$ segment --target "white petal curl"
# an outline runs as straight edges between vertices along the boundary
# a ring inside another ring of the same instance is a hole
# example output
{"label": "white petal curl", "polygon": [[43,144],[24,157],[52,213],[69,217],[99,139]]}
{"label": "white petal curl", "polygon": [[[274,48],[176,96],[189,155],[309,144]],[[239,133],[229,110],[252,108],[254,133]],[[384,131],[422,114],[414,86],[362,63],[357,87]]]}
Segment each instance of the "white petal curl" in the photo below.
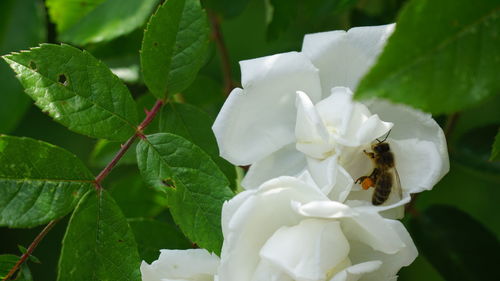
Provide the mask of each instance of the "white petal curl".
{"label": "white petal curl", "polygon": [[388,37],[392,34],[395,24],[388,24],[390,25],[359,27],[353,28],[348,31],[334,31],[311,34],[306,35],[303,42],[302,52],[308,56],[316,67],[320,70],[320,75],[323,92],[323,98],[330,94],[330,89],[336,86],[341,86],[348,87],[354,92],[360,79],[369,69],[374,63],[377,57],[382,50]]}
{"label": "white petal curl", "polygon": [[317,102],[321,95],[318,70],[312,65],[308,58],[301,53],[291,52],[240,62],[242,74],[243,89],[234,89],[224,104],[212,128],[215,134],[219,147],[221,156],[236,165],[246,165],[251,164],[263,158],[267,155],[294,141],[294,132],[296,116],[296,111],[294,105],[297,91],[304,91],[312,101]]}
{"label": "white petal curl", "polygon": [[214,280],[214,275],[216,275],[219,264],[219,258],[215,254],[211,254],[204,249],[190,249],[186,250],[161,250],[159,258],[150,265],[143,261],[140,268],[142,277],[142,281],[161,281],[165,280],[194,281],[210,281]]}

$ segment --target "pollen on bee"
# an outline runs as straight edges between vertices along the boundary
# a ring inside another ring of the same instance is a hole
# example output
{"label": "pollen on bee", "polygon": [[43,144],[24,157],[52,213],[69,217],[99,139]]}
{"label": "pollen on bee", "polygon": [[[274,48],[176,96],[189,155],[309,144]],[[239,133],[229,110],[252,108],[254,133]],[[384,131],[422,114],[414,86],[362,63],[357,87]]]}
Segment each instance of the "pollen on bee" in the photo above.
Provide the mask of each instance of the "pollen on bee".
{"label": "pollen on bee", "polygon": [[370,178],[366,178],[362,181],[361,186],[364,190],[368,190],[370,187],[374,186],[374,183],[372,179]]}

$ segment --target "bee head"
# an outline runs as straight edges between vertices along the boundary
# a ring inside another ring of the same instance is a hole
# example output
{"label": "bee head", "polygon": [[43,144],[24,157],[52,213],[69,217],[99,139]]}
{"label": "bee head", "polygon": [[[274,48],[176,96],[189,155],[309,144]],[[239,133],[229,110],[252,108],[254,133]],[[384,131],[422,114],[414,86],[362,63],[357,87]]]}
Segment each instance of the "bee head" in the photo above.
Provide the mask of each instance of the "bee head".
{"label": "bee head", "polygon": [[389,144],[386,142],[379,142],[381,143],[377,143],[372,146],[372,150],[377,153],[381,153],[388,152],[390,149]]}

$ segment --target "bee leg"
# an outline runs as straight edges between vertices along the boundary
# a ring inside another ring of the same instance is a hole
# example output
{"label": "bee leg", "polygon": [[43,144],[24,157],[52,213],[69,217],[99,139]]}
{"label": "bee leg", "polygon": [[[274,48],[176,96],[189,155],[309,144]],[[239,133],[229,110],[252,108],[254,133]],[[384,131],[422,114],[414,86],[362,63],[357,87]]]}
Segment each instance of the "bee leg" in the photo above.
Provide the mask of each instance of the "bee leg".
{"label": "bee leg", "polygon": [[369,176],[363,176],[359,177],[357,180],[356,178],[355,184],[357,184],[361,183],[367,178],[369,178]]}
{"label": "bee leg", "polygon": [[368,151],[364,150],[363,151],[369,158],[374,159],[375,157],[375,153],[371,152],[366,152]]}

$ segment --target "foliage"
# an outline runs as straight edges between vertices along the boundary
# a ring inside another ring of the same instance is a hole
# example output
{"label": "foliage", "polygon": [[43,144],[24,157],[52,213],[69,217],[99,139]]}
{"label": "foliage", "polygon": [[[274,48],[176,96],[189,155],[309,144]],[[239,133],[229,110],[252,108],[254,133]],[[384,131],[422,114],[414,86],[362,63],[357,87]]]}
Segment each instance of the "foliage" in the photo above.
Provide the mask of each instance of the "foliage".
{"label": "foliage", "polygon": [[[0,61],[0,135],[0,151],[0,274],[1,280],[26,250],[19,252],[17,244],[28,246],[48,222],[58,220],[58,224],[39,245],[35,254],[42,264],[31,258],[21,268],[15,280],[140,280],[139,265],[142,260],[150,262],[157,258],[159,249],[185,249],[198,246],[220,254],[222,240],[220,212],[224,201],[233,197],[242,177],[236,175],[236,168],[220,157],[211,126],[226,96],[223,84],[238,84],[239,60],[299,49],[305,33],[397,22],[396,29],[374,67],[367,73],[355,94],[360,99],[380,97],[419,108],[434,114],[446,132],[452,170],[432,191],[419,196],[406,224],[422,255],[415,264],[401,271],[399,280],[495,280],[494,262],[498,260],[498,238],[500,231],[496,198],[500,195],[500,114],[500,84],[497,75],[500,63],[500,5],[496,0],[479,0],[472,5],[464,1],[397,0],[281,1],[149,0],[145,1],[125,0],[1,0],[0,5],[0,54],[6,63]],[[105,168],[123,151],[125,155],[113,170]]]}

